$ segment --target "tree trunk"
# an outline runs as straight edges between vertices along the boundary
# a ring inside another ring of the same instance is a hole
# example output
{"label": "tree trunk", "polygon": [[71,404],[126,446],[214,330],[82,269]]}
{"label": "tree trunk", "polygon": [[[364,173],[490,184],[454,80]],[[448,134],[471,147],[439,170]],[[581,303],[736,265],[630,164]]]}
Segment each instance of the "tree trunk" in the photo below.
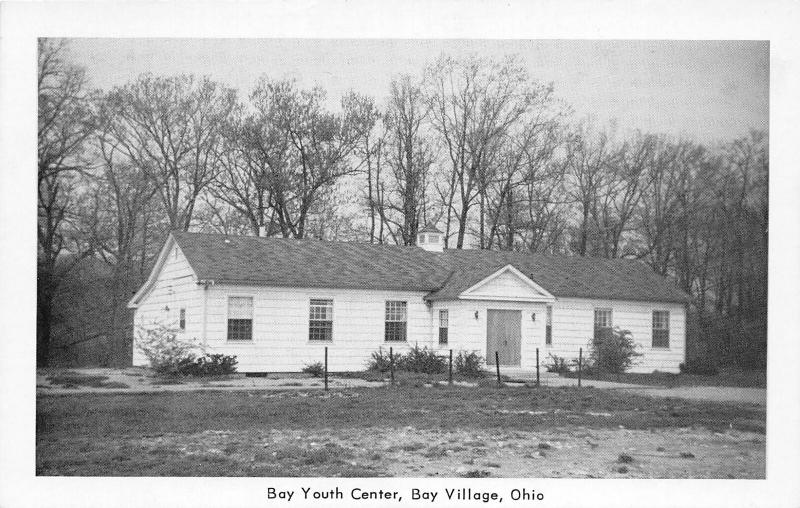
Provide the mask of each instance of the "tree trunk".
{"label": "tree trunk", "polygon": [[507,227],[506,250],[513,251],[514,238],[515,234],[514,221],[513,196],[513,191],[510,187],[507,192],[507,202],[506,206],[507,220]]}
{"label": "tree trunk", "polygon": [[[38,319],[37,326],[37,367],[41,368],[49,366],[50,358],[50,342],[52,317],[53,296],[49,288],[41,287],[38,297],[38,310],[37,315]],[[39,284],[46,284],[41,279]]]}
{"label": "tree trunk", "polygon": [[457,238],[457,249],[463,249],[466,228],[467,224],[468,214],[469,209],[467,206],[463,206],[460,214],[459,221],[459,228]]}
{"label": "tree trunk", "polygon": [[588,206],[584,205],[583,209],[583,213],[579,245],[579,256],[585,257],[587,252],[588,236],[588,231],[589,211]]}

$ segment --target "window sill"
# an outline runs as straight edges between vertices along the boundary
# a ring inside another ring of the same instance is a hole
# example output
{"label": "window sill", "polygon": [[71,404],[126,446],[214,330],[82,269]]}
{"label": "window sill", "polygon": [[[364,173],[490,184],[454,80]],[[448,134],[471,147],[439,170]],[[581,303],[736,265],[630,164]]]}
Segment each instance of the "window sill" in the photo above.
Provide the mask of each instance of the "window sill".
{"label": "window sill", "polygon": [[251,340],[234,340],[226,339],[226,343],[237,344],[250,344],[254,343],[254,340],[250,339]]}
{"label": "window sill", "polygon": [[305,343],[308,345],[321,344],[331,344],[335,341],[331,340],[309,340]]}
{"label": "window sill", "polygon": [[656,346],[651,346],[650,349],[665,351],[668,351],[672,349],[668,346],[666,347]]}

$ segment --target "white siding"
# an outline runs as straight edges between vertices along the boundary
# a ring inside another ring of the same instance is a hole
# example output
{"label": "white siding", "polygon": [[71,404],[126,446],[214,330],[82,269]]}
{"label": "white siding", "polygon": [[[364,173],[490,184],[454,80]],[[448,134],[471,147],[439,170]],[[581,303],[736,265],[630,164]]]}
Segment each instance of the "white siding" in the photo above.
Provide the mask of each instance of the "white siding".
{"label": "white siding", "polygon": [[[594,332],[594,308],[610,308],[613,312],[613,326],[630,331],[638,347],[637,351],[645,355],[637,358],[637,362],[629,371],[634,372],[651,372],[655,370],[670,372],[679,372],[679,364],[684,361],[685,343],[685,308],[682,304],[668,303],[634,302],[611,300],[600,300],[569,298],[560,298],[553,304],[552,345],[544,348],[541,353],[544,362],[548,353],[570,359],[578,357],[579,348],[583,347],[585,354]],[[670,345],[668,349],[651,347],[652,341],[652,314],[653,310],[666,310],[670,312]]]}
{"label": "white siding", "polygon": [[[152,288],[135,311],[135,326],[145,326],[158,322],[176,326],[180,307],[186,308],[186,337],[204,340],[209,351],[237,355],[240,372],[265,372],[298,371],[310,363],[323,360],[324,346],[329,346],[329,367],[331,371],[363,370],[372,352],[380,348],[402,351],[415,344],[437,348],[444,354],[447,350],[474,350],[486,357],[486,322],[488,309],[521,310],[521,367],[535,368],[535,349],[540,347],[540,362],[545,363],[549,352],[569,359],[576,358],[580,347],[586,348],[593,335],[593,310],[598,307],[613,309],[613,326],[630,330],[643,355],[632,371],[645,372],[656,370],[675,372],[684,359],[685,341],[685,308],[678,304],[562,298],[553,303],[553,345],[545,346],[546,303],[482,300],[465,300],[436,302],[429,306],[423,301],[424,292],[298,288],[280,288],[213,285],[206,289],[198,285],[194,273],[179,250],[177,258],[171,250]],[[253,296],[253,342],[227,342],[227,300],[228,296]],[[309,304],[312,298],[333,299],[333,340],[329,343],[308,341]],[[408,301],[407,343],[399,343],[383,341],[385,300]],[[668,310],[670,314],[670,349],[652,348],[652,310]],[[438,312],[441,308],[449,311],[449,340],[447,346],[438,344]],[[134,365],[145,365],[146,361],[134,343]],[[508,290],[515,285],[502,275],[497,282]]]}
{"label": "white siding", "polygon": [[[134,319],[133,365],[147,365],[147,361],[137,346],[137,338],[141,327],[151,327],[158,323],[178,329],[180,308],[186,308],[186,329],[182,337],[200,339],[202,331],[202,290],[198,287],[195,275],[180,249],[173,244],[153,286],[136,309]],[[177,247],[177,257],[174,253]],[[168,306],[169,311],[165,310]]]}
{"label": "white siding", "polygon": [[[460,350],[475,351],[485,357],[495,352],[487,352],[487,310],[491,309],[506,310],[521,310],[521,368],[535,368],[535,353],[536,347],[544,348],[545,324],[545,304],[541,303],[475,300],[460,300],[456,301],[436,302],[433,307],[438,317],[438,309],[449,309],[449,340],[447,345],[436,346],[443,350],[452,348],[456,352]],[[540,349],[540,356],[544,355],[544,349]],[[532,317],[532,313],[536,313],[536,321]],[[478,319],[474,318],[477,311]]]}
{"label": "white siding", "polygon": [[[324,346],[329,347],[329,370],[334,371],[351,371],[364,369],[373,351],[393,347],[395,351],[402,351],[415,344],[431,346],[433,337],[432,312],[423,299],[426,293],[370,290],[346,290],[299,288],[277,288],[215,285],[207,289],[207,347],[214,352],[236,355],[239,363],[238,368],[240,372],[258,372],[299,371],[307,364],[324,360]],[[227,342],[227,296],[253,296],[254,302],[253,342]],[[333,338],[331,342],[309,341],[309,305],[312,298],[333,299]],[[407,342],[384,342],[385,300],[400,300],[408,302]]]}
{"label": "white siding", "polygon": [[510,298],[508,297],[522,298],[541,297],[542,295],[536,291],[527,283],[519,278],[516,274],[509,271],[505,271],[493,279],[468,293],[471,296],[478,296],[490,298],[495,297]]}

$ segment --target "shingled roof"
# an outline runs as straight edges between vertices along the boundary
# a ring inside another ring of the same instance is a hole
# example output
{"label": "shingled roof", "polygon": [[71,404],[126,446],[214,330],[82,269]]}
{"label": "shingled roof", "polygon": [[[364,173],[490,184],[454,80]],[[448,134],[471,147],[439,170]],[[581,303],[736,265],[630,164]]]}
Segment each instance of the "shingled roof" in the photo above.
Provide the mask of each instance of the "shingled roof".
{"label": "shingled roof", "polygon": [[200,280],[212,280],[216,283],[247,284],[287,287],[317,287],[349,289],[373,289],[425,291],[429,300],[455,299],[462,292],[506,265],[512,265],[556,297],[576,297],[644,301],[685,302],[688,296],[641,262],[630,260],[548,256],[526,253],[477,250],[446,250],[441,253],[425,251],[421,248],[350,242],[338,242],[174,232],[173,237]]}

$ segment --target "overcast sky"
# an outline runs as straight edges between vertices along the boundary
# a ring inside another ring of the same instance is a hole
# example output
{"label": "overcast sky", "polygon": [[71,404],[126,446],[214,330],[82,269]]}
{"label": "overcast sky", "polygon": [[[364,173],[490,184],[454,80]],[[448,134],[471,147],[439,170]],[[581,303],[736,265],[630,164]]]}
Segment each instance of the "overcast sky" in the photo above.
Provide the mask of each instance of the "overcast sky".
{"label": "overcast sky", "polygon": [[93,86],[106,89],[126,82],[145,72],[166,75],[187,73],[209,76],[239,89],[244,96],[262,74],[275,78],[296,78],[304,87],[318,84],[327,90],[333,104],[350,88],[383,100],[391,77],[400,72],[416,73],[443,52],[455,56],[474,54],[498,58],[508,54],[518,54],[534,79],[554,83],[556,94],[573,107],[576,118],[588,115],[603,123],[614,119],[623,132],[635,129],[672,134],[706,142],[723,141],[746,134],[748,128],[768,128],[769,68],[769,48],[767,42],[749,41],[586,41],[548,40],[362,40],[259,39],[71,39],[73,58],[86,67]]}

